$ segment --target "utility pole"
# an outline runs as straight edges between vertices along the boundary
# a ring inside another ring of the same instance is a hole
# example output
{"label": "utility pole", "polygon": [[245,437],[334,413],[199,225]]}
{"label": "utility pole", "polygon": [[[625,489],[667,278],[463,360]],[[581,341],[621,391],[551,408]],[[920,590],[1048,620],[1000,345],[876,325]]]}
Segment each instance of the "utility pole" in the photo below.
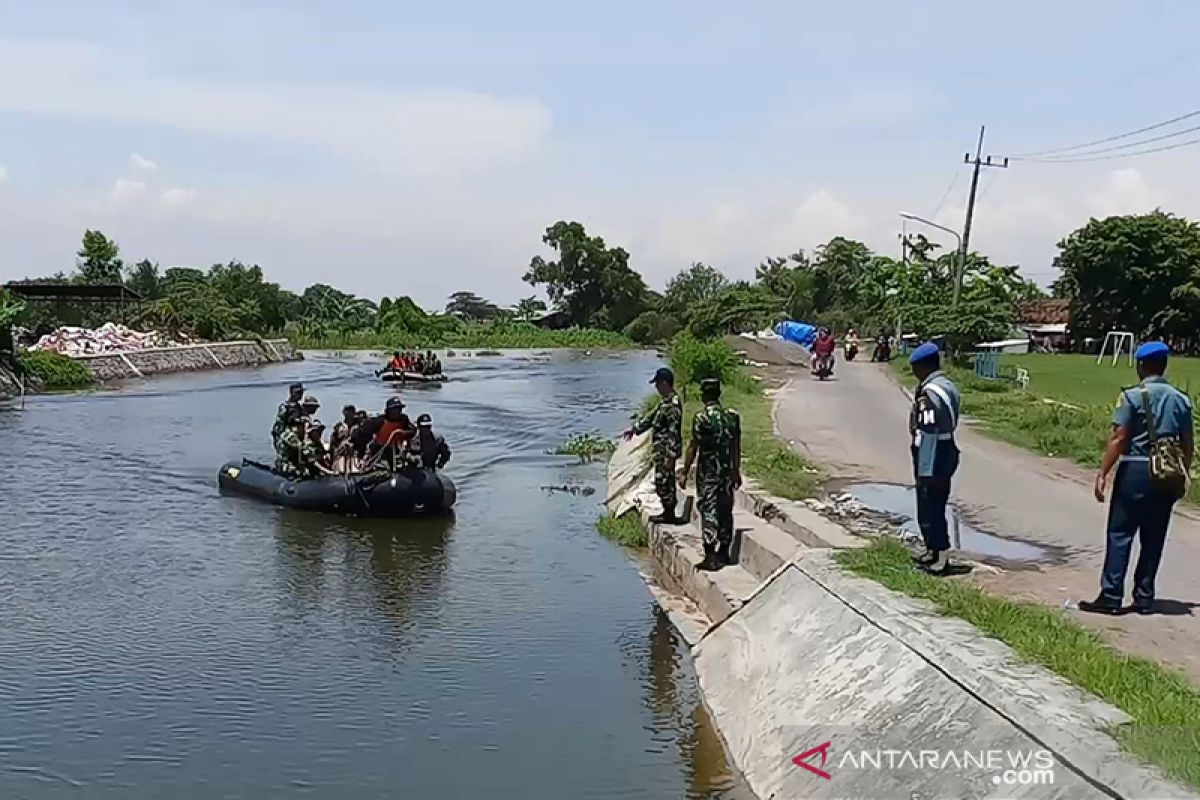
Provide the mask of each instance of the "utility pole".
{"label": "utility pole", "polygon": [[953,297],[953,305],[957,306],[961,292],[966,261],[969,253],[969,241],[975,206],[978,183],[981,167],[988,167],[1007,168],[1009,159],[1005,157],[1002,163],[993,163],[991,154],[982,159],[982,149],[984,138],[985,126],[981,126],[976,153],[973,162],[968,152],[964,157],[964,163],[973,164],[973,172],[964,226],[955,278]]}

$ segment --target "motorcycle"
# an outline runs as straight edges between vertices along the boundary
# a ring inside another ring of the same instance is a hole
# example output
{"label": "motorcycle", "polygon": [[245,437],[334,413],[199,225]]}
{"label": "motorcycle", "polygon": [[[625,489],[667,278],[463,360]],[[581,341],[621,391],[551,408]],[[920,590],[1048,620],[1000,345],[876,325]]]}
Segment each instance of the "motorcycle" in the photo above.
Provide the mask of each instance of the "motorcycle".
{"label": "motorcycle", "polygon": [[891,360],[891,349],[890,344],[886,338],[881,337],[876,340],[875,347],[873,351],[871,360],[874,362],[887,362]]}
{"label": "motorcycle", "polygon": [[816,378],[823,381],[833,375],[834,359],[832,354],[816,356],[813,373]]}
{"label": "motorcycle", "polygon": [[854,341],[847,342],[844,348],[845,357],[847,361],[853,361],[857,355],[859,350],[858,342]]}

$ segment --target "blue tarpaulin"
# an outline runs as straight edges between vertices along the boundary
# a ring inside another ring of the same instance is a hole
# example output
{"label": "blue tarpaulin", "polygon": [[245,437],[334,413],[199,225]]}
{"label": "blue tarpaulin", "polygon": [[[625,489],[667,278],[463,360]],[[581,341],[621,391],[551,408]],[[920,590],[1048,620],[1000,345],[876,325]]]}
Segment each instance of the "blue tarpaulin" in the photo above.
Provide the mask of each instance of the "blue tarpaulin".
{"label": "blue tarpaulin", "polygon": [[810,348],[817,337],[817,330],[815,326],[800,322],[790,321],[782,321],[775,326],[774,331],[780,338]]}

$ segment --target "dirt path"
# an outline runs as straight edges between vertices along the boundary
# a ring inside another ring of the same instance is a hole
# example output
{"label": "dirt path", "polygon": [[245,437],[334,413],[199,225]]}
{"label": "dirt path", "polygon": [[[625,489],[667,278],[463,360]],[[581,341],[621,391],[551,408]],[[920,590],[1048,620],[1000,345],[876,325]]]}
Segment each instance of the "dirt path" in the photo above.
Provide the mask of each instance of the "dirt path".
{"label": "dirt path", "polygon": [[[980,529],[1002,537],[1020,539],[1052,550],[1054,559],[1033,569],[1004,570],[999,574],[976,574],[975,581],[1007,595],[1058,605],[1067,599],[1090,599],[1098,592],[1098,576],[1103,557],[1106,509],[1091,497],[1091,474],[1072,464],[1035,455],[972,432],[969,423],[960,428],[961,463],[951,501]],[[816,382],[798,368],[775,400],[776,425],[780,435],[835,478],[905,484],[911,484],[907,431],[909,400],[885,367],[867,362],[838,362],[836,381]],[[1158,582],[1159,612],[1153,616],[1100,617],[1074,612],[1079,621],[1106,631],[1114,644],[1137,654],[1180,666],[1200,683],[1200,517],[1190,508],[1174,517]],[[772,345],[778,351],[788,351],[788,345]]]}

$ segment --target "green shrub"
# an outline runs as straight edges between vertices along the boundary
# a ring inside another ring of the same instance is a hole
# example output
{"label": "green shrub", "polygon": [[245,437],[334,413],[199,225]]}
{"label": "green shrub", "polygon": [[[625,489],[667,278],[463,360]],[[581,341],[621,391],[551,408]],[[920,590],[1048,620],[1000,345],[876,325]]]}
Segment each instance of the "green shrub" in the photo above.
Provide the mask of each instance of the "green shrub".
{"label": "green shrub", "polygon": [[695,383],[707,378],[718,378],[724,383],[731,383],[739,369],[738,358],[730,346],[722,339],[699,340],[690,333],[685,331],[676,336],[671,345],[668,358],[680,384]]}
{"label": "green shrub", "polygon": [[82,363],[60,354],[48,351],[20,351],[17,355],[17,362],[25,372],[41,380],[46,390],[65,390],[86,388],[92,386],[95,382],[91,374]]}
{"label": "green shrub", "polygon": [[619,517],[615,516],[610,512],[606,512],[597,519],[596,528],[602,535],[622,545],[632,547],[645,547],[648,543],[648,536],[641,519],[636,512],[631,511]]}
{"label": "green shrub", "polygon": [[627,325],[624,330],[624,335],[635,342],[646,345],[669,341],[678,332],[680,327],[678,322],[675,318],[657,311],[652,310],[644,312]]}

